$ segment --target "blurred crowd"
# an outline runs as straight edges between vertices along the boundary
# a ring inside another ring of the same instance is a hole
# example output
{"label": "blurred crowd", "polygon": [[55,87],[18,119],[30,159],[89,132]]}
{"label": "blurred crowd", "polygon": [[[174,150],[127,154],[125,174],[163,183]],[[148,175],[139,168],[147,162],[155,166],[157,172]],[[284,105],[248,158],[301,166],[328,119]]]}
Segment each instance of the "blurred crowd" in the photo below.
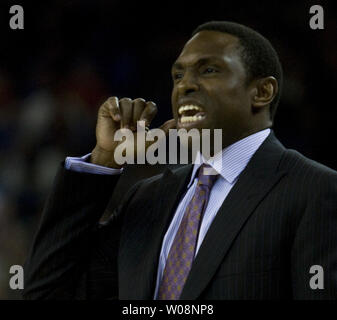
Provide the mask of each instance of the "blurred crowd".
{"label": "blurred crowd", "polygon": [[[107,95],[102,81],[94,70],[88,65],[82,65],[79,69],[74,69],[62,83],[54,87],[39,86],[23,99],[17,96],[9,79],[2,73],[0,83],[0,148],[1,152],[0,167],[0,281],[5,283],[8,279],[9,266],[15,264],[22,264],[24,257],[31,242],[31,230],[36,227],[36,218],[40,215],[42,205],[51,186],[57,168],[66,155],[78,155],[90,152],[93,145],[95,134],[96,109],[92,107],[99,105],[99,100]],[[4,286],[0,286],[0,297],[4,294],[1,290]]]}
{"label": "blurred crowd", "polygon": [[[232,6],[230,12],[221,6],[211,14],[204,11],[201,5],[191,9],[196,16],[185,22],[178,19],[185,16],[180,12],[174,21],[163,18],[165,4],[156,14],[143,17],[138,16],[138,7],[122,5],[120,1],[97,5],[91,8],[87,1],[61,1],[51,6],[41,5],[35,16],[30,6],[26,16],[26,30],[21,44],[9,40],[14,35],[8,30],[6,36],[11,46],[6,52],[10,55],[1,63],[0,75],[0,299],[20,299],[20,292],[8,289],[9,267],[16,264],[23,265],[37,227],[44,203],[52,185],[57,168],[66,156],[81,156],[91,151],[95,143],[95,128],[97,109],[102,102],[111,95],[136,97],[140,96],[158,102],[159,114],[153,126],[170,118],[170,67],[181,47],[198,24],[214,19],[232,20],[256,27],[270,39],[279,53],[285,72],[284,89],[275,126],[276,134],[285,145],[298,150],[308,156],[337,170],[333,149],[336,132],[334,102],[333,98],[336,91],[337,51],[337,12],[325,14],[325,31],[312,31],[309,27],[309,4],[279,5],[276,13],[272,9],[252,7],[245,10],[237,4]],[[130,13],[129,24],[121,18],[122,13]],[[16,59],[24,49],[25,55],[18,64]],[[29,18],[44,17],[30,25]],[[264,9],[267,14],[265,20],[261,19]],[[114,21],[110,18],[115,14],[120,16]],[[82,32],[88,34],[84,39]],[[182,11],[188,13],[188,7]]]}

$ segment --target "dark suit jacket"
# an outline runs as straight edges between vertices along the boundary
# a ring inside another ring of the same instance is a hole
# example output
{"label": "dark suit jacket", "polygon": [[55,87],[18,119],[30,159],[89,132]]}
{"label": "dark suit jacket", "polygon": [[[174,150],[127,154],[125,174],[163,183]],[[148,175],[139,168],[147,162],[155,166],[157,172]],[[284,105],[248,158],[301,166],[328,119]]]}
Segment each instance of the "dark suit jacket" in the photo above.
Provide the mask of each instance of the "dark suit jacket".
{"label": "dark suit jacket", "polygon": [[[337,172],[306,158],[294,150],[285,149],[272,132],[254,155],[223,203],[208,232],[196,257],[182,293],[181,299],[337,299]],[[127,192],[118,208],[111,208],[111,194],[120,177],[77,173],[60,168],[56,178],[55,185],[45,207],[41,223],[30,254],[25,266],[25,282],[24,299],[153,299],[159,256],[163,238],[190,177],[192,165],[187,165],[175,170],[167,169],[164,173],[139,181]],[[311,289],[309,268],[314,265],[321,265],[324,271],[324,289]],[[98,223],[104,212],[112,215],[103,225]]]}

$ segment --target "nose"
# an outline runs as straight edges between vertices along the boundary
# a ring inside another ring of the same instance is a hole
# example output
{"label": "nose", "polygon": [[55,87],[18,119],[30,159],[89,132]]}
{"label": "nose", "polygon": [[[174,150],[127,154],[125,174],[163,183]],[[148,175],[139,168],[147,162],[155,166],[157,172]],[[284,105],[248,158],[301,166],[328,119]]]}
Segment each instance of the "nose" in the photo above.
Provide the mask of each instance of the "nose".
{"label": "nose", "polygon": [[178,88],[179,95],[183,96],[188,94],[199,90],[199,85],[195,76],[190,72],[185,72],[184,76],[183,77],[178,84]]}

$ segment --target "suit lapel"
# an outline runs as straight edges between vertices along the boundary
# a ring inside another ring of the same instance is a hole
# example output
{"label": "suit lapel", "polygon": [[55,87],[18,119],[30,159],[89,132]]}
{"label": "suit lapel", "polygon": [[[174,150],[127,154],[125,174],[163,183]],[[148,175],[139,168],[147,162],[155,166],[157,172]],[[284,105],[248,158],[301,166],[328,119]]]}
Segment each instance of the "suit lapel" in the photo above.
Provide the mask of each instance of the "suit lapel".
{"label": "suit lapel", "polygon": [[278,166],[283,153],[285,149],[275,137],[273,131],[257,151],[245,169],[240,175],[237,182],[228,195],[221,207],[209,229],[200,248],[188,277],[181,295],[181,299],[189,300],[198,298],[211,280],[227,253],[236,237],[249,217],[258,205],[268,193],[286,173],[285,171],[279,171]]}
{"label": "suit lapel", "polygon": [[[158,262],[163,238],[176,208],[182,195],[186,189],[192,169],[193,165],[187,165],[177,169],[166,169],[163,175],[151,190],[151,199],[156,199],[154,206],[146,213],[136,212],[123,224],[126,226],[134,220],[137,214],[137,227],[134,229],[144,233],[138,239],[137,245],[128,241],[133,241],[126,227],[121,237],[121,241],[125,243],[124,248],[125,254],[120,254],[119,259],[119,295],[120,299],[152,299],[154,292],[158,266]],[[131,251],[127,249],[132,245],[132,261],[129,260]],[[133,263],[137,259],[137,264]]]}

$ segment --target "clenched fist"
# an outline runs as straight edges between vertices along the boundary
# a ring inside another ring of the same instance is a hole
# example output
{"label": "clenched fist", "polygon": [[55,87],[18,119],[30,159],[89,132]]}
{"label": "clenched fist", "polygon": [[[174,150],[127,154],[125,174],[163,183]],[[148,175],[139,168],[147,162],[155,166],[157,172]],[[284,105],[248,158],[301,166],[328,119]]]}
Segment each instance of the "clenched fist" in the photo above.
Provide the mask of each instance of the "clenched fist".
{"label": "clenched fist", "polygon": [[[149,126],[158,111],[156,105],[153,101],[147,102],[141,98],[133,100],[129,98],[118,99],[117,97],[111,97],[99,107],[96,129],[96,145],[91,156],[91,163],[118,169],[123,167],[115,161],[115,150],[123,141],[115,141],[114,136],[117,130],[124,128],[130,129],[137,136],[137,121],[145,121],[145,126]],[[173,118],[163,124],[160,128],[166,133],[168,133],[168,129],[175,128],[175,122]],[[154,142],[147,142],[146,148]],[[135,147],[134,153],[135,155],[137,151]]]}

